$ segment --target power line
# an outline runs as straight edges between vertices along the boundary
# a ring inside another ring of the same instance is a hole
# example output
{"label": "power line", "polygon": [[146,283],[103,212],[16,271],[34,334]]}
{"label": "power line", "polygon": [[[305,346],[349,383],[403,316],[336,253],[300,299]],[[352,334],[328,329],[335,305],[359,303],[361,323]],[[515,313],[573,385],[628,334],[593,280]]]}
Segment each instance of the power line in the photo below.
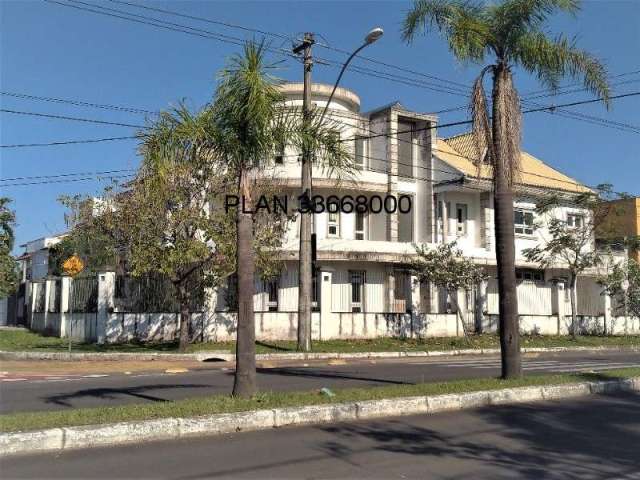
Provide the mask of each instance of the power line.
{"label": "power line", "polygon": [[[83,2],[79,0],[66,0],[73,3],[65,3],[55,0],[43,0],[46,2],[106,16],[117,18],[141,24],[152,26],[163,29],[178,32],[240,46],[245,45],[245,40],[241,38],[209,31],[179,24],[163,20],[136,14],[122,10],[115,9]],[[290,58],[298,58],[287,50],[265,47],[265,50]],[[83,7],[74,4],[82,4],[92,8]],[[116,13],[125,14],[120,15]]]}
{"label": "power line", "polygon": [[[190,34],[193,32],[185,31],[184,29],[205,33],[206,35],[197,34],[199,36],[207,38],[220,40],[220,36],[234,40],[230,43],[244,42],[239,37],[232,37],[201,29],[165,21],[157,18],[140,15],[129,12],[91,4],[77,0],[67,0],[69,1],[112,12],[116,12],[146,20],[144,21],[137,20],[119,15],[115,15],[108,13],[61,3],[53,0],[45,0],[65,6],[69,6],[94,13],[102,14],[149,25]],[[442,86],[434,87],[433,84],[429,85],[423,82],[419,82],[413,79],[361,67],[354,66],[350,69],[357,73],[413,86],[461,96],[467,96],[469,87],[460,83],[446,80],[447,84],[461,85],[465,90],[442,89]],[[274,52],[288,57],[294,56],[287,51],[280,49]],[[327,59],[322,59],[329,65],[338,68],[342,65]],[[569,112],[565,112],[563,117],[579,119],[578,117]],[[163,13],[184,16],[184,15],[163,9]],[[460,108],[454,108],[454,109],[442,110],[437,113],[443,113],[456,110]],[[606,119],[599,119],[594,117],[594,120],[606,124]],[[204,21],[210,21],[200,17],[186,16]],[[131,3],[114,1],[114,3],[123,3],[129,5]],[[153,10],[151,7],[139,7]],[[273,32],[263,32],[266,34],[273,34]],[[149,20],[155,23],[148,23]],[[267,50],[274,51],[272,48]],[[171,27],[165,27],[169,24]],[[180,27],[178,29],[172,27]]]}
{"label": "power line", "polygon": [[[101,120],[46,114],[35,112],[29,112],[0,109],[1,112],[58,119],[93,123],[145,129],[145,126],[103,121]],[[105,141],[128,140],[138,138],[134,136],[128,136],[124,137],[116,137],[100,139],[78,140],[43,143],[5,145],[1,145],[0,148],[16,148],[42,146],[49,146],[70,144],[91,143],[96,143]],[[562,107],[601,102],[603,99],[593,99],[554,106],[545,106],[538,108],[523,111],[522,113],[530,113],[544,111],[550,111]],[[464,121],[446,123],[409,131],[397,131],[395,134],[407,133],[438,128],[444,128],[471,124],[472,120],[462,120]],[[349,138],[341,139],[340,142],[354,141],[357,139],[368,139],[391,135],[387,133],[379,133],[372,135],[359,135]],[[640,92],[631,92],[610,97],[611,100],[633,96],[640,95]],[[353,126],[342,122],[346,126],[354,127]],[[633,133],[639,133],[634,130]]]}
{"label": "power line", "polygon": [[[97,5],[93,5],[79,0],[67,0],[67,1],[89,6],[93,8],[82,7],[77,5],[67,4],[54,0],[44,0],[44,1],[81,10],[152,26],[156,27],[209,39],[222,41],[228,43],[240,46],[244,45],[244,39],[221,34],[206,30],[175,23],[151,17],[136,14],[122,10],[114,9]],[[436,88],[421,81],[388,73],[355,66],[350,69],[361,74],[407,84],[412,86],[434,90]],[[288,51],[283,49],[277,49],[265,47],[267,51],[289,58],[293,58],[297,59],[297,57]],[[446,87],[442,86],[435,91],[464,96],[466,95],[458,91],[446,90]],[[339,69],[342,64],[328,59],[323,59],[317,58],[334,67]],[[120,14],[108,13],[110,12],[117,12]],[[95,10],[97,8],[106,11]],[[129,15],[128,17],[119,14]]]}
{"label": "power line", "polygon": [[109,0],[114,3],[125,4],[136,8],[149,10],[190,19],[224,26],[231,28],[241,29],[242,30],[261,34],[267,36],[271,36],[287,40],[291,39],[286,35],[267,31],[226,22],[218,21],[206,18],[189,15],[177,12],[139,4],[116,0]]}
{"label": "power line", "polygon": [[0,179],[0,182],[14,181],[19,180],[25,180],[46,179],[68,177],[76,176],[80,176],[95,175],[93,176],[117,173],[137,171],[134,169],[120,169],[118,170],[114,170],[98,172],[85,172],[69,173],[52,175],[30,176],[17,177],[2,179]]}
{"label": "power line", "polygon": [[42,181],[30,182],[14,183],[4,184],[0,185],[3,188],[8,187],[21,186],[38,185],[49,184],[72,183],[87,181],[94,181],[109,180],[134,177],[134,174],[130,174],[128,175],[110,175],[105,178],[95,177],[89,177],[74,179],[47,180]]}
{"label": "power line", "polygon": [[[523,114],[527,113],[540,112],[545,110],[549,111],[560,107],[571,106],[601,102],[604,100],[601,98],[597,99],[587,100],[554,106],[546,106],[522,111]],[[394,132],[395,134],[408,133],[433,129],[472,124],[472,120],[463,120],[465,121],[453,122],[425,127],[417,129],[400,131]],[[358,136],[340,140],[341,142],[350,141],[354,141],[361,138],[365,139],[370,138],[374,138],[389,135],[384,133],[366,136]],[[632,92],[609,97],[610,100],[640,95],[640,91],[636,92]]]}
{"label": "power line", "polygon": [[[563,95],[582,92],[590,90],[587,88],[580,88],[564,91],[558,91],[541,95],[531,96],[524,95],[520,100],[532,100],[546,97]],[[465,110],[469,108],[469,105],[461,105],[456,107],[452,107],[433,112],[435,114],[448,113],[456,111]],[[640,82],[640,79],[633,79],[635,80],[630,80],[612,83],[611,86],[617,86]],[[614,76],[615,77],[639,73],[640,71],[634,71],[621,74]],[[546,92],[546,90],[542,90],[540,91]]]}
{"label": "power line", "polygon": [[65,120],[82,122],[106,125],[119,126],[125,127],[146,129],[146,126],[134,124],[130,124],[85,118],[64,116],[51,114],[45,114],[37,112],[32,112],[20,111],[5,109],[0,109],[0,112],[13,114],[33,116]]}
{"label": "power line", "polygon": [[58,103],[64,103],[79,106],[112,110],[140,114],[148,114],[155,115],[161,112],[131,107],[126,107],[114,105],[93,103],[70,99],[66,99],[42,96],[38,96],[29,94],[13,92],[0,91],[0,95],[9,96],[17,98],[49,102]]}
{"label": "power line", "polygon": [[[130,6],[136,8],[148,10],[189,19],[248,31],[287,40],[291,38],[284,34],[242,26],[237,24],[232,24],[215,20],[208,18],[184,14],[179,12],[147,6],[119,0],[110,0],[111,2]],[[437,85],[440,87],[446,87],[455,84],[468,88],[464,85],[431,75],[426,74],[402,67],[390,64],[364,56],[358,54],[357,58],[376,64],[382,65],[391,68],[442,82],[445,85]],[[320,47],[335,51],[349,56],[351,52],[323,44],[315,43]]]}
{"label": "power line", "polygon": [[93,139],[77,140],[61,141],[45,143],[12,144],[4,145],[0,145],[0,148],[14,148],[37,147],[56,146],[60,145],[81,144],[87,144],[112,141],[131,140],[139,138],[135,136],[125,136],[123,137],[117,137],[103,138]]}
{"label": "power line", "polygon": [[[289,36],[280,33],[252,28],[240,25],[214,20],[210,18],[184,14],[179,12],[142,5],[120,0],[110,0],[111,2],[130,6],[136,8],[143,9],[194,20],[243,30],[283,39],[290,40]],[[465,91],[469,91],[471,87],[465,84],[433,75],[392,64],[359,54],[355,57],[362,60],[415,75],[439,81],[445,85],[436,85],[441,88],[453,85],[460,87]],[[560,94],[560,91],[581,83],[573,83],[554,90],[553,88],[538,90],[525,94],[525,97],[542,93],[549,92],[547,95],[539,95],[530,99]],[[320,43],[316,43],[317,46],[349,56],[351,52],[325,44]],[[614,78],[640,73],[640,69],[615,75]],[[562,94],[588,90],[588,88],[583,88],[562,93]],[[621,82],[622,83],[630,83],[635,81]]]}

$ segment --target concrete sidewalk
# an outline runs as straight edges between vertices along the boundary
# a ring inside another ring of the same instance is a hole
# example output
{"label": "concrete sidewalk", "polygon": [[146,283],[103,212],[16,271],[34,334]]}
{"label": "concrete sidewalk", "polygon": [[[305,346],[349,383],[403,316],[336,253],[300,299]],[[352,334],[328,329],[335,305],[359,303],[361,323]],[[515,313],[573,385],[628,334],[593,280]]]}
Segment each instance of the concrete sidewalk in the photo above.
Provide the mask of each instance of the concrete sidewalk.
{"label": "concrete sidewalk", "polygon": [[[0,360],[44,360],[73,361],[82,360],[93,361],[97,360],[104,361],[114,360],[147,361],[163,360],[168,361],[217,361],[234,362],[235,354],[225,351],[206,351],[194,353],[153,353],[107,352],[103,353],[91,352],[70,353],[64,352],[0,351]],[[295,352],[256,354],[256,361],[294,360],[375,359],[415,357],[433,357],[471,355],[495,355],[500,354],[500,348],[485,348],[483,349],[465,349],[422,351],[385,351],[363,352]],[[640,352],[640,346],[586,346],[584,347],[542,347],[522,348],[521,353],[588,352]]]}
{"label": "concrete sidewalk", "polygon": [[287,426],[334,423],[347,421],[364,420],[393,416],[419,414],[429,414],[483,407],[579,397],[589,395],[623,391],[628,392],[640,392],[640,377],[605,381],[512,388],[456,394],[404,397],[331,404],[312,405],[209,415],[191,418],[166,418],[109,424],[55,428],[37,431],[8,433],[0,434],[0,455],[5,456],[51,451],[60,451],[202,436],[218,435],[244,431],[265,430]]}

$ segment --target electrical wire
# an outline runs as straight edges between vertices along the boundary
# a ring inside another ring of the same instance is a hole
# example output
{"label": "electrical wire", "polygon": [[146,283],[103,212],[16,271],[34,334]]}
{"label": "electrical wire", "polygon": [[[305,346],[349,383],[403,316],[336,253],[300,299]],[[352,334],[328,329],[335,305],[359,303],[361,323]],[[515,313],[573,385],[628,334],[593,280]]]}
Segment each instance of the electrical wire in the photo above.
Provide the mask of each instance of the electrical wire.
{"label": "electrical wire", "polygon": [[149,127],[141,125],[115,122],[93,119],[66,116],[51,114],[47,114],[36,112],[19,111],[6,109],[0,109],[0,112],[13,114],[33,116],[65,120],[107,125],[135,128],[145,129]]}
{"label": "electrical wire", "polygon": [[125,136],[123,137],[116,137],[102,138],[92,139],[76,140],[60,141],[45,143],[10,144],[4,145],[0,145],[0,148],[14,148],[37,147],[57,146],[61,145],[82,144],[87,144],[104,142],[126,140],[131,140],[139,138],[135,136]]}

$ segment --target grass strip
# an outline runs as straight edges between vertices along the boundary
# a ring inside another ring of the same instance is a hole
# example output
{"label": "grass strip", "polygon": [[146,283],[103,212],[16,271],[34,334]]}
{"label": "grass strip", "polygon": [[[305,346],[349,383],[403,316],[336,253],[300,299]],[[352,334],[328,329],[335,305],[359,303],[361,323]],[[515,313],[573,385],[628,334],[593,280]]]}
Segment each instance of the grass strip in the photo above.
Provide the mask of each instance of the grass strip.
{"label": "grass strip", "polygon": [[533,375],[514,380],[503,380],[495,378],[460,380],[446,382],[398,385],[368,388],[336,389],[334,398],[321,395],[317,391],[279,392],[263,392],[250,399],[240,399],[225,395],[186,399],[175,401],[155,402],[108,407],[73,409],[57,411],[15,413],[0,415],[0,431],[5,432],[37,430],[58,427],[99,424],[173,417],[193,417],[202,415],[287,407],[384,399],[409,396],[451,394],[529,386],[539,386],[627,378],[640,375],[640,368],[634,367],[601,372],[556,374],[548,375]]}
{"label": "grass strip", "polygon": [[[496,334],[483,334],[469,337],[448,337],[416,339],[382,338],[363,340],[337,340],[317,341],[313,343],[313,351],[320,353],[347,353],[403,351],[443,351],[461,349],[499,348],[499,340]],[[580,336],[576,339],[566,336],[551,336],[525,335],[520,338],[522,348],[555,347],[608,347],[631,346],[640,347],[640,335],[614,336]],[[22,329],[0,330],[0,351],[21,351],[64,352],[68,350],[68,340],[44,336]],[[97,353],[120,352],[145,353],[176,353],[179,345],[175,342],[161,343],[143,343],[115,344],[102,345],[79,343],[74,343],[71,349],[75,352]],[[257,353],[284,353],[296,351],[296,343],[292,341],[274,341],[270,342],[257,342],[256,347]],[[235,351],[235,342],[219,342],[217,343],[195,343],[189,346],[188,352],[211,351]]]}

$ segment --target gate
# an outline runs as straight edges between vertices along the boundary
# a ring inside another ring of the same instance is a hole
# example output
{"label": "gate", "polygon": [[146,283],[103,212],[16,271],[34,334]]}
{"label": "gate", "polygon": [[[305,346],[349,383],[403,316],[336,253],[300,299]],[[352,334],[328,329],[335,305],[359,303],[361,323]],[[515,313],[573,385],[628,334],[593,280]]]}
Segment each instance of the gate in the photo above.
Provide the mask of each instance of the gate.
{"label": "gate", "polygon": [[70,317],[68,334],[71,338],[85,342],[93,342],[97,341],[97,317],[98,295],[98,279],[96,275],[91,276],[81,277],[72,279],[70,287],[69,312]]}
{"label": "gate", "polygon": [[463,291],[462,300],[460,307],[466,333],[475,333],[478,329],[476,323],[476,314],[475,309],[477,292],[475,287]]}

